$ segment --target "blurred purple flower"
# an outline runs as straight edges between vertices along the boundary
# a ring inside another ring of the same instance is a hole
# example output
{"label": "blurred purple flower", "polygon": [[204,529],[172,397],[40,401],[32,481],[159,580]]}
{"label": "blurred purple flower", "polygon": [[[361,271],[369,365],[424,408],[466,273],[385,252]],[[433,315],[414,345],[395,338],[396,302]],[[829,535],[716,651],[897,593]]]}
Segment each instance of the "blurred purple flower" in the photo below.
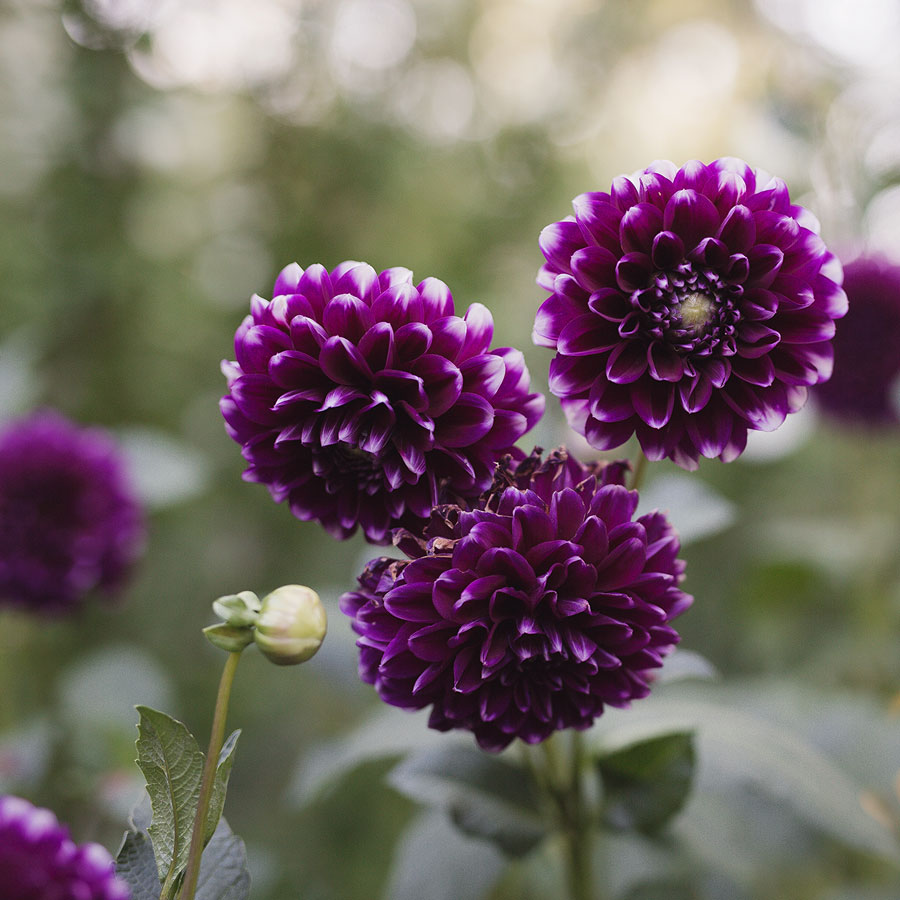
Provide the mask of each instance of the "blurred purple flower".
{"label": "blurred purple flower", "polygon": [[816,389],[815,396],[824,411],[844,420],[877,426],[900,425],[900,298],[900,267],[883,258],[863,256],[845,265],[844,287],[849,300],[849,312],[839,326],[834,340],[835,370],[831,379]]}
{"label": "blurred purple flower", "polygon": [[463,318],[455,316],[452,295],[444,283],[431,277],[414,286],[411,271],[399,267],[378,273],[365,263],[343,262],[330,273],[319,264],[304,270],[296,263],[284,268],[275,283],[272,302],[253,296],[250,314],[235,333],[236,362],[222,363],[230,392],[220,402],[229,435],[242,446],[248,465],[243,478],[266,484],[276,502],[287,500],[295,517],[319,521],[334,537],[347,538],[360,526],[368,540],[384,544],[394,526],[420,527],[444,490],[460,496],[476,496],[490,484],[494,463],[543,415],[543,395],[529,392],[529,375],[520,351],[508,348],[488,350],[494,330],[491,315],[482,304],[472,304]]}
{"label": "blurred purple flower", "polygon": [[0,604],[14,605],[35,612],[64,612],[79,606],[94,589],[110,594],[120,588],[143,547],[142,512],[127,479],[120,452],[108,434],[97,428],[80,428],[55,412],[45,411],[6,425],[0,436]]}
{"label": "blurred purple flower", "polygon": [[609,192],[584,193],[573,201],[575,215],[545,228],[539,241],[546,260],[537,282],[551,294],[538,311],[533,340],[558,352],[550,367],[550,390],[560,398],[570,424],[597,449],[616,448],[635,434],[647,457],[656,460],[668,457],[687,469],[696,468],[700,456],[732,461],[744,450],[748,429],[772,430],[805,403],[808,387],[827,380],[832,370],[834,321],[847,311],[840,263],[821,241],[818,222],[805,208],[792,204],[785,184],[730,157],[705,165],[695,161],[679,169],[668,161],[656,162],[637,176],[615,178]]}
{"label": "blurred purple flower", "polygon": [[76,845],[71,839],[67,828],[61,825],[50,810],[38,808],[17,796],[0,796],[0,895],[5,900],[128,900],[130,892],[125,883],[115,877],[114,860],[100,844],[91,843]]}
{"label": "blurred purple flower", "polygon": [[341,604],[359,637],[360,675],[388,704],[416,710],[432,704],[429,726],[439,730],[470,729],[483,749],[500,750],[517,737],[535,744],[561,728],[587,728],[606,706],[623,707],[648,693],[652,674],[679,638],[668,622],[688,607],[693,599],[679,590],[684,568],[677,536],[660,512],[633,519],[639,495],[623,486],[625,462],[585,467],[560,449],[541,462],[539,450],[516,466],[509,458],[498,466],[493,485],[471,510],[448,504],[435,509],[422,538],[398,530],[394,541],[410,559],[373,559],[359,579],[359,590],[343,594]]}

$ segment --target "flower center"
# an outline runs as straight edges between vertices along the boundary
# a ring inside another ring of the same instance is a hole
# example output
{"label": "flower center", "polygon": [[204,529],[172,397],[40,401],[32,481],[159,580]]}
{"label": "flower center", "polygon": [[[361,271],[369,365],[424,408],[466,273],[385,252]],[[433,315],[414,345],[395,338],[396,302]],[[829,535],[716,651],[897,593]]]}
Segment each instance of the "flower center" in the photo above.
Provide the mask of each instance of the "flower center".
{"label": "flower center", "polygon": [[715,299],[707,293],[699,292],[693,292],[686,295],[680,302],[678,306],[678,312],[682,325],[696,335],[701,334],[708,323],[712,320],[715,308]]}

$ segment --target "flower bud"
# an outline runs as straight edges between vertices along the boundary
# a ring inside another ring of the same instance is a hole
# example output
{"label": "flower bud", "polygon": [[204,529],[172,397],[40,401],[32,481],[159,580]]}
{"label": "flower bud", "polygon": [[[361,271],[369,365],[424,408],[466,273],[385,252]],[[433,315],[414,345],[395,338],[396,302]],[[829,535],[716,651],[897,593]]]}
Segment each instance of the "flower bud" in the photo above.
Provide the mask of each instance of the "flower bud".
{"label": "flower bud", "polygon": [[271,661],[280,665],[291,665],[305,662],[317,652],[326,634],[327,622],[324,608],[317,593],[308,587],[297,585],[287,585],[278,588],[263,598],[261,610],[256,621],[255,640],[262,653]]}

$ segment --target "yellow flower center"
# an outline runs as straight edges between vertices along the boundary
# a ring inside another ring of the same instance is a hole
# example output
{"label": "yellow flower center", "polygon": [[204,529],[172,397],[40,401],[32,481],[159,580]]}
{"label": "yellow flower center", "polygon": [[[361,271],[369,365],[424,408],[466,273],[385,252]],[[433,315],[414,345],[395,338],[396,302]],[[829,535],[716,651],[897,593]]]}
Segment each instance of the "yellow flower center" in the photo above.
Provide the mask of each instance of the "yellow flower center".
{"label": "yellow flower center", "polygon": [[706,325],[711,321],[715,307],[715,299],[708,294],[699,292],[695,292],[686,295],[679,304],[679,313],[682,324],[695,334],[701,333]]}

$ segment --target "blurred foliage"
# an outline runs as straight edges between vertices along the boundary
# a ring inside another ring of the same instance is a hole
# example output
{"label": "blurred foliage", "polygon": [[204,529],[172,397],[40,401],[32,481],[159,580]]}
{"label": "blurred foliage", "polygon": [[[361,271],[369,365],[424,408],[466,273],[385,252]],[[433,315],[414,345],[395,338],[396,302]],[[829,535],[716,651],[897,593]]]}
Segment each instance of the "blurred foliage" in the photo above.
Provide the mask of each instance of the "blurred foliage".
{"label": "blurred foliage", "polygon": [[[146,558],[123,601],[60,623],[0,614],[0,786],[53,807],[77,835],[116,845],[137,790],[132,702],[159,705],[206,735],[220,660],[199,634],[217,595],[308,583],[332,601],[329,639],[312,665],[283,672],[249,652],[234,692],[230,723],[244,730],[226,815],[247,844],[256,900],[369,900],[403,875],[389,875],[394,849],[413,807],[383,783],[384,769],[367,765],[302,809],[289,787],[296,765],[329,739],[350,731],[378,702],[355,678],[353,638],[333,603],[373,554],[359,538],[341,545],[271,502],[262,486],[242,484],[240,451],[225,435],[216,404],[225,384],[218,370],[254,290],[265,296],[282,265],[362,259],[380,268],[402,264],[450,284],[460,310],[479,299],[494,311],[497,343],[523,347],[537,385],[544,388],[549,355],[530,346],[540,228],[566,214],[570,198],[661,157],[739,155],[781,175],[822,218],[826,240],[889,249],[898,237],[897,73],[838,45],[842,4],[712,3],[469,0],[301,0],[247,4],[176,4],[10,0],[0,5],[0,270],[0,418],[43,404],[117,431],[133,452],[141,488],[152,505]],[[685,646],[707,656],[726,679],[767,675],[794,689],[825,753],[885,726],[885,767],[900,770],[900,721],[887,717],[900,689],[900,441],[896,434],[864,434],[821,423],[812,410],[798,439],[776,447],[775,436],[734,465],[704,464],[694,478],[707,498],[664,489],[672,468],[653,464],[648,472],[678,525],[680,506],[696,537],[684,550],[695,605],[679,626]],[[707,797],[705,815],[757,850],[730,870],[676,860],[659,848],[609,843],[622,897],[786,897],[814,900],[897,897],[895,873],[818,835],[801,839],[750,794],[722,809]],[[554,871],[545,860],[515,869],[499,884],[497,897],[535,897]],[[895,40],[897,23],[868,21],[864,2],[848,40]],[[770,829],[798,841],[777,865],[748,838]],[[399,846],[408,857],[446,834],[440,822],[428,817]],[[533,439],[547,447],[571,439],[553,402]],[[890,787],[871,761],[851,768],[857,781],[890,798]],[[352,22],[382,15],[360,40]],[[391,58],[411,18],[414,29],[403,54]],[[849,691],[838,716],[827,692]],[[749,880],[739,864],[759,865]]]}

